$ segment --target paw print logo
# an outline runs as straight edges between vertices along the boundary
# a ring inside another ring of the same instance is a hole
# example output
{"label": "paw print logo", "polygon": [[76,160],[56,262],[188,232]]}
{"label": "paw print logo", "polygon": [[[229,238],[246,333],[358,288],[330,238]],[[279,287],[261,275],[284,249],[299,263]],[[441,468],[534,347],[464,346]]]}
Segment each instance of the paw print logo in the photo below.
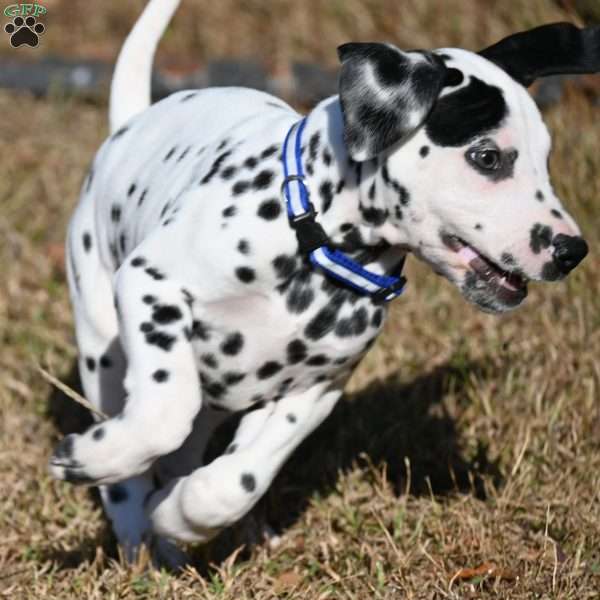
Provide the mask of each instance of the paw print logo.
{"label": "paw print logo", "polygon": [[22,45],[27,45],[31,47],[36,47],[39,42],[39,36],[43,34],[45,30],[44,24],[38,22],[34,16],[29,16],[24,19],[20,16],[16,16],[11,23],[7,23],[4,28],[5,32],[10,35],[10,42],[12,46],[16,48]]}

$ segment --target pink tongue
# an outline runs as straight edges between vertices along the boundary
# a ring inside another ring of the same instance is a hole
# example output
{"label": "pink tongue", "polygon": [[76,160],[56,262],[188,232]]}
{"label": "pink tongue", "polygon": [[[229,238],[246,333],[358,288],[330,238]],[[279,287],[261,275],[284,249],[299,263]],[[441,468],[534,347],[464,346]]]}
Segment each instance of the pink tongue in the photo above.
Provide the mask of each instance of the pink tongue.
{"label": "pink tongue", "polygon": [[473,249],[468,246],[464,246],[458,251],[458,255],[463,259],[466,264],[468,264],[474,259],[478,257],[478,255]]}

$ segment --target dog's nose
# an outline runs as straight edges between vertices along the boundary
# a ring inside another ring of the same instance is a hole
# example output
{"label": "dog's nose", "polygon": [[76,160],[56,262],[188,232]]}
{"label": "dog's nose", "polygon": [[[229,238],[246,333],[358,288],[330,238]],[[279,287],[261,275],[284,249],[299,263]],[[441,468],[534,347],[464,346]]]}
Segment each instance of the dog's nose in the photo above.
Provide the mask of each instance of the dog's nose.
{"label": "dog's nose", "polygon": [[584,239],[578,236],[570,236],[563,234],[558,234],[552,239],[552,244],[554,248],[553,253],[553,260],[557,267],[563,274],[567,274],[579,264],[588,253],[588,246]]}

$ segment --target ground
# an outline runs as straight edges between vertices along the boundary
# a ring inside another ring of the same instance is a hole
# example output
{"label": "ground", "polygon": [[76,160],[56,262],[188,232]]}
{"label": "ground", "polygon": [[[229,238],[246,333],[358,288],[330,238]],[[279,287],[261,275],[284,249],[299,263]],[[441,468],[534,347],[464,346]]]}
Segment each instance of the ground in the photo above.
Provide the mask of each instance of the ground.
{"label": "ground", "polygon": [[[35,368],[39,364],[74,387],[75,347],[61,255],[65,226],[93,152],[106,134],[106,107],[79,103],[56,92],[46,100],[0,92],[0,461],[0,598],[191,598],[228,599],[257,598],[419,598],[591,599],[600,597],[600,261],[600,165],[599,108],[581,90],[568,88],[563,101],[544,113],[556,143],[551,162],[556,190],[582,227],[592,252],[566,283],[532,286],[525,307],[504,317],[486,316],[466,304],[449,284],[410,260],[408,292],[396,301],[385,332],[357,370],[337,411],[295,454],[250,519],[206,547],[192,548],[193,566],[181,574],[149,570],[146,558],[129,567],[119,556],[94,492],[50,479],[45,468],[51,449],[63,432],[77,430],[89,418],[82,409],[49,387]],[[580,20],[572,7],[581,3],[520,0],[509,3],[449,0],[441,11],[432,0],[277,3],[226,0],[185,7],[165,40],[163,60],[199,63],[210,56],[258,55],[275,70],[295,56],[334,64],[337,42],[385,38],[409,48],[459,44],[472,49],[517,29],[552,20]],[[60,50],[74,56],[113,55],[140,2],[104,2],[88,9],[85,2],[48,1],[47,38],[29,57]],[[282,536],[279,545],[244,543],[265,520]],[[24,51],[4,48],[4,56]]]}

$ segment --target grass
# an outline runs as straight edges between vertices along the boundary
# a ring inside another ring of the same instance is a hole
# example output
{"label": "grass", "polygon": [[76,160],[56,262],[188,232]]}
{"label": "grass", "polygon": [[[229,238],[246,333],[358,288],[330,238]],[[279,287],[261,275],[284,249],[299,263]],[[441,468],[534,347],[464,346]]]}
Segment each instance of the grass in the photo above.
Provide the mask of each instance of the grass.
{"label": "grass", "polygon": [[[431,598],[590,599],[600,597],[600,317],[598,242],[600,238],[598,108],[572,89],[562,103],[545,114],[555,140],[552,165],[556,190],[583,228],[592,250],[585,262],[565,283],[533,286],[525,307],[502,318],[487,316],[466,305],[450,286],[413,261],[409,266],[410,291],[397,302],[383,335],[357,370],[348,388],[346,401],[294,455],[250,518],[206,547],[192,548],[193,566],[180,575],[148,569],[147,558],[128,566],[119,556],[94,493],[49,479],[46,470],[48,455],[62,432],[79,429],[87,416],[69,400],[50,389],[34,368],[38,363],[69,382],[76,353],[59,246],[87,165],[106,132],[106,108],[77,103],[58,94],[41,101],[0,91],[0,343],[0,597],[12,598],[206,598],[211,599],[280,598]],[[454,43],[473,48],[517,28],[572,15],[552,2],[448,2],[447,12],[433,10],[433,2],[336,2],[276,3],[227,1],[186,6],[166,40],[163,61],[246,53],[268,59],[273,69],[295,55],[332,63],[336,43],[349,39],[387,38],[415,48]],[[113,54],[140,4],[105,2],[89,10],[85,2],[48,1],[48,36],[38,53],[69,50],[73,55]],[[277,548],[264,543],[241,545],[266,520],[282,535]],[[285,34],[294,18],[294,38]]]}

